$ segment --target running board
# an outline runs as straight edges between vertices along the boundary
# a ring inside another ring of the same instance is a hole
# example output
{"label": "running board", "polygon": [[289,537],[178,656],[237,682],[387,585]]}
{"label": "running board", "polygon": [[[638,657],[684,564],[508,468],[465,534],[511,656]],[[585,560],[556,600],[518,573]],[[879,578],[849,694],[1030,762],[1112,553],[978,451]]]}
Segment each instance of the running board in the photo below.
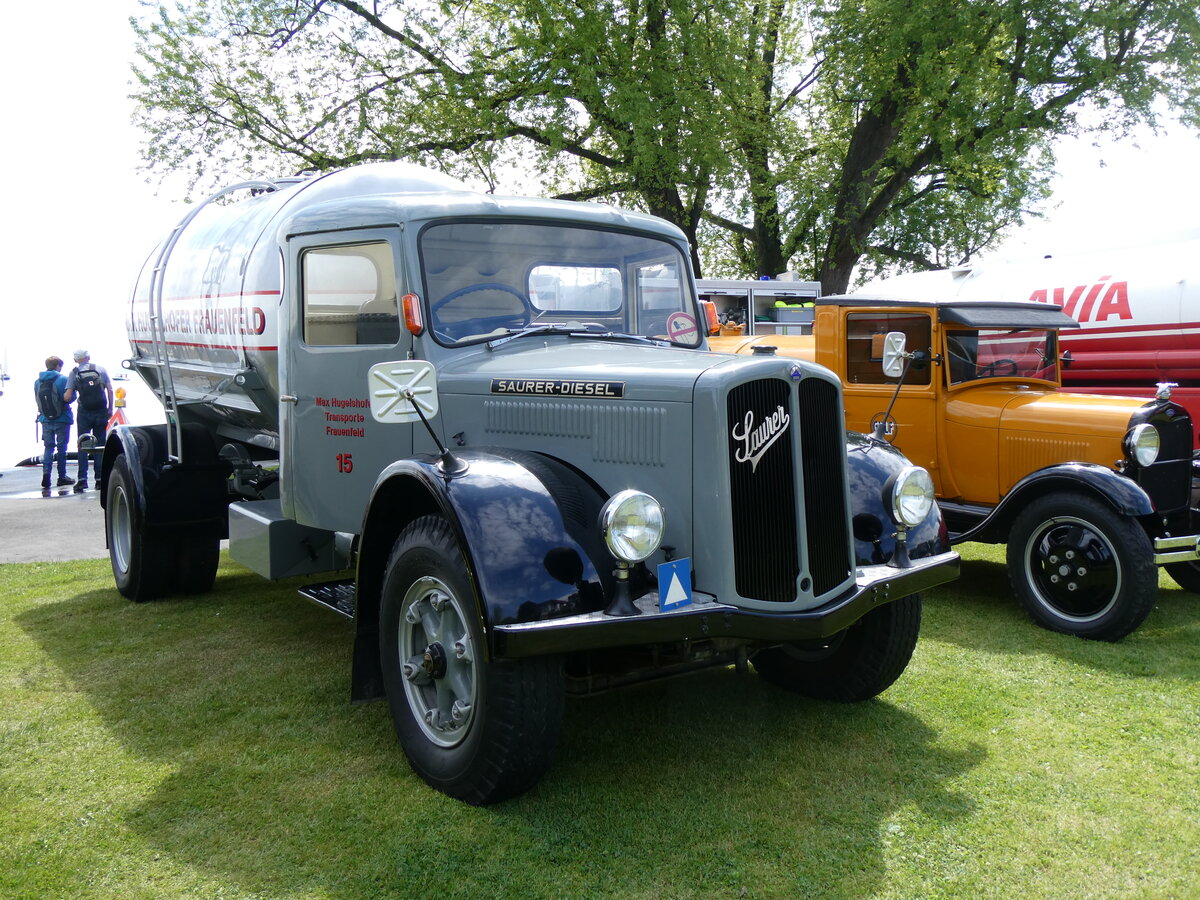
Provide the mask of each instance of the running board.
{"label": "running board", "polygon": [[356,596],[355,581],[350,579],[307,585],[298,589],[298,593],[320,605],[350,619],[354,619],[356,606]]}

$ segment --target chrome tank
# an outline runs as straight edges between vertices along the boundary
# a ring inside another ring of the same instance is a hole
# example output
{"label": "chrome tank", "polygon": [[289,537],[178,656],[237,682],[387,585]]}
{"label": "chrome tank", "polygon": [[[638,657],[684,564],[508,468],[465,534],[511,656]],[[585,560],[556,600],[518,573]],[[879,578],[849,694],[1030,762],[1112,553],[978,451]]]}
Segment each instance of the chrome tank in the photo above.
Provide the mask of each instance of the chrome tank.
{"label": "chrome tank", "polygon": [[[242,198],[208,203],[185,222],[173,245],[168,235],[147,258],[132,292],[126,323],[132,354],[131,365],[159,396],[166,381],[159,369],[163,357],[168,364],[181,418],[206,424],[231,437],[271,449],[277,448],[279,425],[279,321],[285,305],[281,235],[277,234],[285,209],[288,216],[314,203],[344,197],[383,194],[421,194],[468,190],[462,183],[441,174],[403,163],[379,163],[302,179],[284,179],[274,182],[276,190],[243,193]],[[162,343],[156,343],[151,319],[158,305],[153,295],[161,293]],[[155,284],[155,267],[159,267],[161,285]]]}

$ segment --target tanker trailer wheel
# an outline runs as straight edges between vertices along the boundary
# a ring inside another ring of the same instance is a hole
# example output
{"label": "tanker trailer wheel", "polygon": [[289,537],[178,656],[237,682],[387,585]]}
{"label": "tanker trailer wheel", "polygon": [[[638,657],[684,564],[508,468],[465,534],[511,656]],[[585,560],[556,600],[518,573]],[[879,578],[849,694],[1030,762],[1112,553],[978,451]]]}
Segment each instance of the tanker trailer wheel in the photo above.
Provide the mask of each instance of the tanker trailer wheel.
{"label": "tanker trailer wheel", "polygon": [[170,541],[162,530],[151,529],[135,522],[133,479],[125,456],[121,455],[115,461],[110,474],[106,499],[105,524],[110,560],[117,588],[122,595],[136,602],[158,599],[168,594],[169,576],[168,570]]}
{"label": "tanker trailer wheel", "polygon": [[174,544],[174,556],[175,566],[171,580],[173,591],[185,595],[203,594],[212,591],[219,562],[220,544],[220,532],[218,527],[210,525],[191,525],[176,533]]}
{"label": "tanker trailer wheel", "polygon": [[922,610],[920,594],[913,594],[876,608],[847,628],[820,644],[787,644],[758,651],[751,657],[755,669],[768,682],[809,697],[844,702],[861,702],[876,696],[896,681],[908,664],[918,639]]}
{"label": "tanker trailer wheel", "polygon": [[398,738],[413,770],[434,788],[473,805],[493,803],[526,791],[539,779],[551,762],[561,723],[564,693],[560,660],[546,658],[512,661],[489,661],[475,593],[463,557],[448,521],[438,516],[425,516],[408,525],[398,537],[387,565],[381,597],[380,644],[383,678]]}
{"label": "tanker trailer wheel", "polygon": [[1157,598],[1158,576],[1149,537],[1135,520],[1118,515],[1105,502],[1089,496],[1057,492],[1035,500],[1015,518],[1008,540],[1007,566],[1012,589],[1036,623],[1050,630],[1096,640],[1117,641],[1136,629],[1149,614]]}
{"label": "tanker trailer wheel", "polygon": [[1164,568],[1178,586],[1192,593],[1200,593],[1200,563],[1193,561],[1167,563]]}

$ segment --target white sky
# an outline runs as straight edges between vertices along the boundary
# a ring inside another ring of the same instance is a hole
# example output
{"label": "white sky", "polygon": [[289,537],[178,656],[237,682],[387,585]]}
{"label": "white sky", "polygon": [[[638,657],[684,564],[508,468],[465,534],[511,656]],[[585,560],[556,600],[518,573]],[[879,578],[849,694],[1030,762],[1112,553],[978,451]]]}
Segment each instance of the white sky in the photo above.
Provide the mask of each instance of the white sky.
{"label": "white sky", "polygon": [[[138,172],[138,134],[130,124],[129,80],[133,38],[127,19],[139,10],[138,0],[58,0],[53,4],[11,3],[0,36],[0,88],[6,127],[0,146],[0,170],[5,176],[0,234],[7,288],[0,300],[0,363],[11,376],[0,399],[0,469],[41,450],[33,425],[32,383],[50,353],[70,362],[74,348],[90,349],[94,361],[116,374],[129,350],[121,322],[131,282],[156,240],[186,213],[177,196],[158,197]],[[1200,139],[1176,124],[1167,134],[1095,148],[1085,141],[1069,141],[1060,146],[1060,173],[1050,219],[1022,231],[994,255],[1005,259],[1143,242],[1166,236],[1200,236],[1200,180],[1195,173],[1200,154]],[[137,379],[129,381],[131,422],[161,421],[161,410]],[[276,173],[243,173],[249,178]]]}

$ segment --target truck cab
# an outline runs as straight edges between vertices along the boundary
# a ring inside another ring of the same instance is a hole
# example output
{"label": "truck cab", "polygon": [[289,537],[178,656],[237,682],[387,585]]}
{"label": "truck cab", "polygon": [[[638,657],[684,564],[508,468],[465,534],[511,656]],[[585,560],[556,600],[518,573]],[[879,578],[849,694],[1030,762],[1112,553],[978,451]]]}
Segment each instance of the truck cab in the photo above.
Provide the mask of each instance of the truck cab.
{"label": "truck cab", "polygon": [[[779,354],[812,360],[836,372],[843,384],[848,426],[887,440],[930,473],[953,540],[1007,543],[1009,576],[1015,593],[1039,625],[1092,639],[1117,640],[1134,630],[1148,616],[1157,596],[1157,565],[1162,565],[1187,590],[1200,589],[1192,466],[1193,424],[1185,409],[1170,400],[1170,386],[1161,386],[1158,398],[1144,400],[1061,391],[1062,366],[1070,366],[1070,355],[1060,352],[1059,332],[1080,327],[1057,306],[1037,302],[877,298],[855,295],[818,298],[812,335],[709,339],[712,349],[745,354],[766,343],[777,347]],[[881,366],[889,349],[903,348],[903,367],[889,375]]]}

